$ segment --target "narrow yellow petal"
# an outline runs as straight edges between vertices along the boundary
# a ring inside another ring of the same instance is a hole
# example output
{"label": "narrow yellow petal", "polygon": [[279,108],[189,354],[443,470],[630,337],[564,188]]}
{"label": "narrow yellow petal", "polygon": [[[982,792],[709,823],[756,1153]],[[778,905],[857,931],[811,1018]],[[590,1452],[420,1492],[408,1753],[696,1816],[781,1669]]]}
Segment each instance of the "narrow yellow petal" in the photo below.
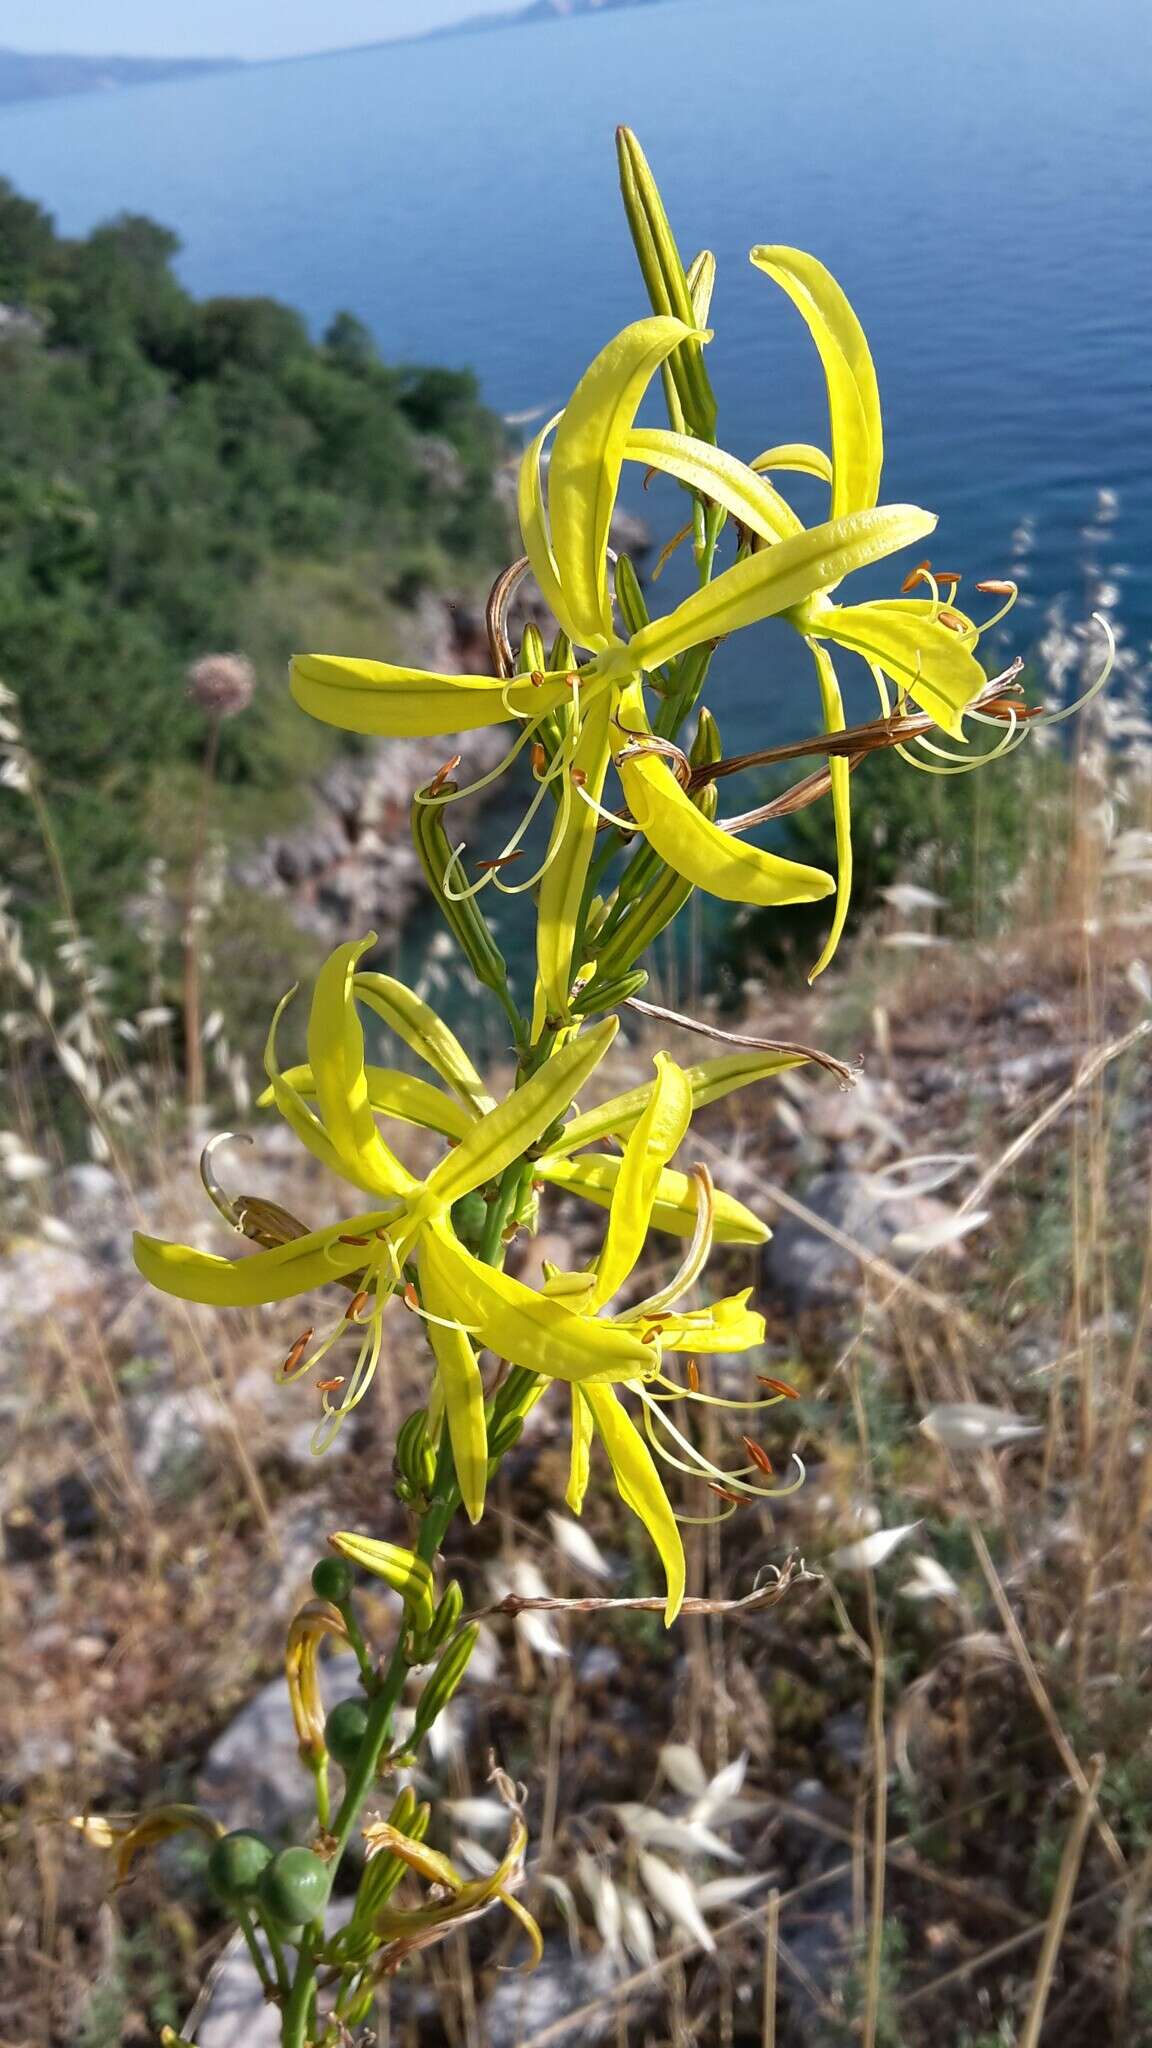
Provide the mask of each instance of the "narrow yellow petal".
{"label": "narrow yellow petal", "polygon": [[556,432],[547,482],[552,549],[572,626],[571,638],[596,652],[612,644],[614,632],[607,571],[607,548],[627,438],[650,379],[677,346],[690,338],[702,339],[681,320],[663,314],[635,322],[615,337],[587,369],[564,411]]}
{"label": "narrow yellow petal", "polygon": [[284,1071],[278,1067],[277,1038],[280,1021],[295,992],[290,990],[276,1006],[265,1042],[264,1067],[269,1080],[271,1097],[279,1112],[308,1151],[338,1178],[347,1171],[334,1144],[317,1116],[308,1107]]}
{"label": "narrow yellow petal", "polygon": [[960,635],[932,616],[931,607],[892,601],[877,601],[850,607],[832,606],[807,627],[808,631],[855,652],[880,668],[930,714],[952,737],[964,740],[962,712],[984,687],[988,677]]}
{"label": "narrow yellow petal", "polygon": [[376,1230],[395,1220],[396,1209],[355,1216],[339,1226],[315,1232],[270,1249],[232,1260],[138,1233],[133,1244],[134,1260],[143,1277],[158,1289],[184,1300],[220,1307],[250,1307],[280,1301],[350,1275],[364,1266],[371,1253],[365,1246],[342,1242],[341,1238],[370,1238]]}
{"label": "narrow yellow petal", "polygon": [[362,972],[355,977],[355,995],[370,1006],[399,1038],[421,1057],[471,1108],[481,1113],[493,1107],[493,1099],[459,1039],[420,996],[389,975]]}
{"label": "narrow yellow petal", "polygon": [[652,621],[623,646],[599,657],[598,672],[620,682],[637,667],[650,671],[687,650],[794,607],[858,569],[926,537],[936,526],[935,516],[913,506],[889,506],[838,517],[783,540],[734,564],[666,615]]}
{"label": "narrow yellow petal", "polygon": [[805,252],[782,246],[759,246],[751,252],[751,262],[783,288],[805,320],[821,358],[827,387],[833,468],[831,509],[833,516],[870,508],[877,502],[883,459],[882,417],[875,369],[864,331],[843,290],[822,263]]}
{"label": "narrow yellow petal", "polygon": [[722,507],[749,530],[771,543],[803,531],[802,522],[776,490],[754,471],[724,451],[692,437],[665,430],[634,430],[627,441],[626,458],[668,475]]}
{"label": "narrow yellow petal", "polygon": [[[441,1089],[401,1070],[368,1064],[365,1069],[369,1101],[374,1112],[454,1138],[463,1137],[476,1121],[475,1113]],[[316,1088],[311,1066],[305,1063],[282,1071],[281,1079],[305,1099],[315,1097]],[[275,1098],[270,1086],[258,1098],[258,1106],[267,1107]]]}
{"label": "narrow yellow petal", "polygon": [[670,1626],[681,1609],[686,1585],[685,1557],[679,1529],[650,1450],[611,1387],[591,1385],[580,1388],[580,1398],[587,1403],[609,1459],[617,1489],[624,1504],[640,1519],[652,1538],[664,1567],[667,1585],[665,1624]]}
{"label": "narrow yellow petal", "polygon": [[405,1196],[417,1184],[380,1137],[369,1098],[366,1074],[364,1035],[355,1004],[357,963],[375,942],[375,933],[362,940],[341,946],[331,954],[317,976],[308,1025],[308,1052],[324,1129],[334,1147],[346,1177],[371,1194]]}
{"label": "narrow yellow petal", "polygon": [[809,475],[831,485],[833,472],[831,459],[825,451],[809,443],[779,444],[765,451],[753,461],[750,467],[757,472],[770,473],[774,468]]}
{"label": "narrow yellow petal", "polygon": [[[533,1039],[538,1039],[548,1016],[563,1020],[569,1016],[569,993],[577,964],[573,957],[588,872],[599,821],[595,811],[577,795],[574,784],[569,803],[560,807],[553,830],[557,844],[550,848],[551,857],[540,886],[537,920],[537,980],[533,1020]],[[600,801],[610,754],[608,737],[611,698],[605,690],[585,708],[583,726],[571,766],[592,799]]]}
{"label": "narrow yellow petal", "polygon": [[508,1275],[473,1258],[442,1222],[429,1228],[421,1248],[422,1262],[439,1297],[455,1301],[454,1315],[477,1331],[479,1342],[512,1363],[551,1378],[580,1382],[592,1377],[637,1378],[652,1370],[653,1354],[639,1339],[621,1328],[575,1314]]}
{"label": "narrow yellow petal", "polygon": [[[695,1063],[683,1069],[691,1090],[694,1111],[758,1081],[805,1063],[803,1053],[772,1053],[750,1050]],[[564,1157],[578,1148],[591,1145],[608,1135],[627,1135],[645,1109],[650,1085],[644,1084],[615,1097],[576,1117],[566,1126],[562,1138],[550,1148],[550,1157]]]}
{"label": "narrow yellow petal", "polygon": [[459,1313],[452,1297],[437,1288],[437,1275],[422,1254],[419,1265],[425,1306],[432,1316],[448,1321],[428,1321],[427,1330],[436,1361],[458,1484],[464,1509],[473,1525],[479,1521],[483,1512],[487,1478],[488,1452],[484,1389],[476,1354],[468,1335],[450,1320]]}
{"label": "narrow yellow petal", "polygon": [[571,1388],[571,1446],[569,1476],[565,1496],[566,1503],[574,1515],[581,1515],[590,1475],[590,1456],[593,1431],[592,1411],[584,1400],[579,1385],[573,1384]]}
{"label": "narrow yellow petal", "polygon": [[750,1289],[739,1295],[723,1299],[704,1310],[679,1315],[674,1311],[661,1318],[659,1330],[661,1352],[696,1352],[703,1354],[737,1352],[758,1347],[765,1341],[766,1329],[764,1315],[747,1307]]}
{"label": "narrow yellow petal", "polygon": [[[614,758],[631,814],[650,845],[672,869],[706,892],[728,901],[778,905],[817,900],[830,893],[835,885],[828,874],[762,850],[720,829],[691,802],[661,754],[629,753],[630,737],[626,739]],[[635,685],[624,694],[618,718],[625,735],[645,733],[647,724],[641,692]]]}
{"label": "narrow yellow petal", "polygon": [[608,1225],[598,1263],[594,1303],[598,1308],[608,1302],[631,1273],[643,1249],[663,1171],[676,1152],[689,1127],[692,1108],[691,1089],[683,1072],[665,1053],[655,1055],[656,1079],[650,1088],[648,1102],[628,1140],[613,1190]]}
{"label": "narrow yellow petal", "polygon": [[323,722],[353,732],[403,738],[429,737],[492,726],[518,715],[533,715],[553,709],[566,700],[567,690],[563,677],[549,676],[538,686],[527,683],[510,688],[496,678],[473,675],[448,675],[396,667],[379,661],[302,653],[293,658],[290,674],[291,693],[301,709]]}
{"label": "narrow yellow petal", "polygon": [[[609,1208],[623,1161],[619,1157],[581,1154],[569,1159],[548,1155],[536,1164],[537,1177],[604,1208]],[[698,1207],[696,1183],[689,1176],[668,1167],[661,1172],[651,1218],[652,1226],[679,1238],[691,1238],[695,1228]],[[764,1244],[770,1234],[766,1226],[745,1206],[722,1191],[715,1191],[714,1235],[717,1241],[744,1244]]]}
{"label": "narrow yellow petal", "polygon": [[529,1148],[570,1107],[571,1102],[603,1058],[617,1032],[619,1019],[613,1015],[583,1032],[542,1065],[538,1072],[470,1127],[464,1138],[436,1167],[424,1185],[427,1200],[445,1207],[499,1174]]}
{"label": "narrow yellow petal", "polygon": [[539,432],[524,451],[518,471],[518,514],[525,550],[545,604],[562,630],[572,639],[577,638],[552,549],[542,479],[543,446],[563,415],[557,414]]}
{"label": "narrow yellow petal", "polygon": [[[851,817],[850,765],[846,757],[832,755],[828,761],[837,855],[837,896],[832,925],[826,943],[808,978],[810,984],[826,968],[836,952],[844,927],[850,902],[853,868]],[[834,667],[826,649],[814,641],[809,641],[816,665],[826,732],[842,731],[845,725],[843,702]]]}

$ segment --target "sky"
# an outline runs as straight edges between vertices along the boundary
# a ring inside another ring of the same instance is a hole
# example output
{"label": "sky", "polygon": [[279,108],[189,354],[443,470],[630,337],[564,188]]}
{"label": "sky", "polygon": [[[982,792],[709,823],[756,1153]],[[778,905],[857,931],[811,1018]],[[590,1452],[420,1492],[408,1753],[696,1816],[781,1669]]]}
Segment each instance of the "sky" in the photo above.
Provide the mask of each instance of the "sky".
{"label": "sky", "polygon": [[189,0],[187,5],[159,5],[151,0],[59,0],[37,0],[34,10],[0,4],[0,44],[38,52],[61,51],[80,54],[167,56],[224,55],[263,58],[297,55],[419,32],[509,4],[509,0],[325,0],[322,6],[315,0]]}

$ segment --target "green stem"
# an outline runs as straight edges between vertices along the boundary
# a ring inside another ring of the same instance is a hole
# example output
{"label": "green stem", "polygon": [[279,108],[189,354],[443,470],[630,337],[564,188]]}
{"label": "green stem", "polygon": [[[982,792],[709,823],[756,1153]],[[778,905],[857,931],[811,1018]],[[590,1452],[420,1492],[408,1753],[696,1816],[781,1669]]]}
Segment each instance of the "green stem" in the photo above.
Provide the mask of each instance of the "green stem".
{"label": "green stem", "polygon": [[351,1598],[337,1604],[347,1632],[349,1643],[356,1657],[363,1687],[370,1694],[374,1693],[379,1683],[375,1663],[356,1618]]}
{"label": "green stem", "polygon": [[309,2017],[315,1994],[315,1978],[313,1964],[314,1930],[307,1928],[301,1938],[296,1970],[284,2014],[280,2048],[307,2048]]}
{"label": "green stem", "polygon": [[[241,1932],[264,1991],[272,1993],[277,1989],[277,1981],[270,1975],[256,1936],[251,1916],[243,1911],[239,1911],[237,1917]],[[287,1988],[287,1969],[282,1969],[279,1979],[279,1989],[284,1992]]]}

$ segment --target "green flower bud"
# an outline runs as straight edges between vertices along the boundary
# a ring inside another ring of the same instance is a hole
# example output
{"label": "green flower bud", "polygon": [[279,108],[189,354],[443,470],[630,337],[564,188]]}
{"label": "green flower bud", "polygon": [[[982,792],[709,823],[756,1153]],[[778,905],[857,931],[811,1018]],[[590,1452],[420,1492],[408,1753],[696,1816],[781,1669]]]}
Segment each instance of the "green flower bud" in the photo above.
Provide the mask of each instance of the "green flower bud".
{"label": "green flower bud", "polygon": [[461,1629],[445,1650],[417,1705],[412,1740],[414,1744],[424,1737],[448,1704],[463,1679],[479,1634],[479,1624],[472,1623]]}
{"label": "green flower bud", "polygon": [[650,614],[633,564],[629,555],[621,553],[615,565],[614,582],[615,592],[622,620],[631,636],[650,623]]}
{"label": "green flower bud", "polygon": [[437,1651],[457,1627],[463,1610],[463,1592],[459,1582],[453,1580],[449,1584],[439,1602],[433,1623],[422,1640],[421,1649],[425,1660]]}
{"label": "green flower bud", "polygon": [[531,622],[525,627],[517,669],[519,674],[530,675],[535,672],[544,672],[546,668],[545,650],[542,637],[538,626]]}

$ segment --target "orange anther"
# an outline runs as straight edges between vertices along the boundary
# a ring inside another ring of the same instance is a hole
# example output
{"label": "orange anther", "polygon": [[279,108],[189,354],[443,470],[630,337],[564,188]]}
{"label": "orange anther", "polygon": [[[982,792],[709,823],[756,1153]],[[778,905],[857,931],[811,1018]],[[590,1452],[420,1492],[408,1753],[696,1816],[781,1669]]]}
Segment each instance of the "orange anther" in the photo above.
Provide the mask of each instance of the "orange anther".
{"label": "orange anther", "polygon": [[697,1393],[700,1388],[700,1374],[696,1360],[689,1360],[686,1369],[687,1384],[690,1392]]}
{"label": "orange anther", "polygon": [[978,581],[975,587],[979,592],[983,593],[1008,596],[1015,594],[1017,587],[1013,582],[996,579]]}
{"label": "orange anther", "polygon": [[744,1505],[745,1497],[715,1482],[709,1482],[709,1489],[720,1498],[734,1505]]}
{"label": "orange anther", "polygon": [[322,1393],[328,1393],[336,1391],[345,1384],[345,1376],[338,1376],[316,1382],[316,1390]]}
{"label": "orange anther", "polygon": [[364,1235],[341,1234],[336,1241],[341,1244],[356,1246],[368,1246],[371,1242],[371,1237]]}
{"label": "orange anther", "polygon": [[368,1290],[361,1290],[355,1295],[345,1311],[345,1320],[354,1321],[358,1320],[361,1311],[368,1303],[370,1296]]}
{"label": "orange anther", "polygon": [[774,1393],[789,1399],[800,1399],[801,1395],[798,1390],[788,1383],[780,1379],[764,1375],[757,1375],[758,1382]]}
{"label": "orange anther", "polygon": [[747,1451],[753,1462],[759,1470],[769,1476],[773,1475],[774,1469],[768,1453],[751,1437],[744,1435],[742,1440]]}
{"label": "orange anther", "polygon": [[409,1282],[405,1287],[402,1298],[406,1306],[411,1310],[418,1312],[421,1306],[418,1294],[414,1283]]}
{"label": "orange anther", "polygon": [[428,787],[428,794],[433,796],[439,793],[460,763],[462,756],[458,753],[442,766],[436,773]]}
{"label": "orange anther", "polygon": [[314,1335],[314,1329],[310,1326],[296,1340],[292,1346],[280,1369],[281,1374],[286,1375],[292,1372],[299,1363]]}
{"label": "orange anther", "polygon": [[535,741],[531,749],[531,765],[535,774],[541,775],[545,772],[547,765],[547,751],[541,742]]}
{"label": "orange anther", "polygon": [[477,863],[478,870],[484,872],[496,871],[522,858],[524,853],[524,849],[519,849],[510,853],[491,859],[482,860]]}

